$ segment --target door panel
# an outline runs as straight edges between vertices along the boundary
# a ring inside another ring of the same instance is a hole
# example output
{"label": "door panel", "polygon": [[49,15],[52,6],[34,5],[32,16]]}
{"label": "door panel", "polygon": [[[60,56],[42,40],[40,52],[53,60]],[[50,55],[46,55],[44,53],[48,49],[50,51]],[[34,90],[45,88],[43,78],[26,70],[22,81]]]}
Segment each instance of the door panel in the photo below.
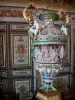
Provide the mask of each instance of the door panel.
{"label": "door panel", "polygon": [[23,92],[21,93],[31,92],[32,90],[32,83],[33,83],[32,79],[33,73],[32,74],[33,70],[31,61],[30,46],[30,37],[28,33],[28,27],[27,23],[23,22],[25,23],[17,22],[18,23],[11,22],[13,23],[8,22],[4,22],[2,23],[1,21],[0,26],[0,79],[1,77],[0,84],[0,93],[10,92],[14,92],[18,93]]}

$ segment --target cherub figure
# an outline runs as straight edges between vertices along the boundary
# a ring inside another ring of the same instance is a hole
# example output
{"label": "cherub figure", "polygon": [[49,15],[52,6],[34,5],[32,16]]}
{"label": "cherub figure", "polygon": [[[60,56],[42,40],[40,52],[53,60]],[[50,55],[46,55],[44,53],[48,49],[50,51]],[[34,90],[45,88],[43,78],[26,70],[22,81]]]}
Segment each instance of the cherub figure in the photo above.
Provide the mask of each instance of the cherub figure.
{"label": "cherub figure", "polygon": [[67,26],[69,25],[70,21],[70,16],[65,14],[63,10],[64,9],[60,9],[58,13],[58,14],[60,18],[63,22],[63,24],[61,28],[61,30],[64,34],[65,35],[67,36],[68,35],[68,31]]}
{"label": "cherub figure", "polygon": [[29,33],[30,33],[32,38],[36,39],[38,32],[39,34],[39,30],[40,24],[39,23],[43,22],[39,19],[41,19],[41,15],[42,14],[38,13],[38,10],[33,3],[30,3],[28,7],[23,10],[23,15],[25,19],[29,24],[30,28],[29,29]]}

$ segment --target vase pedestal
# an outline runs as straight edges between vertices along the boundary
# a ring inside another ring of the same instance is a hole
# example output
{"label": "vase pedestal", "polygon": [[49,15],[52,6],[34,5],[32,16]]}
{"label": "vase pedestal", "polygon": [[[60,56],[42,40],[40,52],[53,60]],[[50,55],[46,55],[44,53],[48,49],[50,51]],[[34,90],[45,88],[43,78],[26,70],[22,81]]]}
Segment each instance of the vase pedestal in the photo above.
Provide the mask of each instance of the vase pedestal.
{"label": "vase pedestal", "polygon": [[61,92],[59,91],[55,91],[47,92],[41,89],[40,88],[36,95],[36,99],[39,100],[62,100],[61,97]]}

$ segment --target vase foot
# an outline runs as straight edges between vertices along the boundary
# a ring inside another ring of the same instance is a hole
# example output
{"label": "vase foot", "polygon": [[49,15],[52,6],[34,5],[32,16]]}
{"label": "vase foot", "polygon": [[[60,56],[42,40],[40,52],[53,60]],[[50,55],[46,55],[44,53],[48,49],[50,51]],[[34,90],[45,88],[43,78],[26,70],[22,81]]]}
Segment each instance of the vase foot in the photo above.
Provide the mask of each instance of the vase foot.
{"label": "vase foot", "polygon": [[44,91],[49,92],[57,91],[55,87],[52,86],[54,85],[49,85],[48,87],[46,86],[42,86],[40,89]]}

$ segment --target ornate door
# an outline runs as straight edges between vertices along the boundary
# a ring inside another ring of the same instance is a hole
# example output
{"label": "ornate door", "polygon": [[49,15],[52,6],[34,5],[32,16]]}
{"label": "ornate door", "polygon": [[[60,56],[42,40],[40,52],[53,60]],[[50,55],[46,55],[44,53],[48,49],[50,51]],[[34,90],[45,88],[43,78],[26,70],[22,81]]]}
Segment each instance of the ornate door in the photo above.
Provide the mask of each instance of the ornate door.
{"label": "ornate door", "polygon": [[19,22],[13,23],[15,22],[9,23],[11,22],[1,22],[0,25],[0,79],[1,77],[0,84],[0,93],[12,92],[21,93],[19,94],[24,94],[28,93],[32,91],[32,66],[31,61],[30,44],[30,37],[28,33],[28,27],[27,23]]}

